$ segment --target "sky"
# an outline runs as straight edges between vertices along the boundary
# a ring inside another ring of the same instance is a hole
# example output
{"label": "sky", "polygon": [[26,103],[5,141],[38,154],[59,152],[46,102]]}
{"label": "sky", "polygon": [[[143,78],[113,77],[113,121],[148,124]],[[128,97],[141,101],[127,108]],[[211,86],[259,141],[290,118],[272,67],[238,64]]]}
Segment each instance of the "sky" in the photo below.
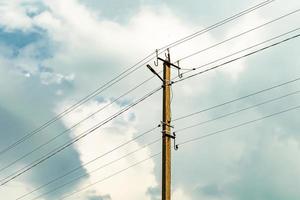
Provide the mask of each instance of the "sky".
{"label": "sky", "polygon": [[[113,0],[109,1],[97,0],[0,0],[0,151],[17,141],[66,109],[154,51],[255,5],[263,1],[245,1],[163,0],[135,0],[129,1]],[[297,187],[300,183],[300,161],[299,108],[186,144],[183,142],[299,106],[299,82],[295,81],[275,88],[192,116],[188,118],[172,122],[177,136],[175,142],[180,145],[178,151],[172,150],[172,200],[299,200],[300,192]],[[162,95],[160,91],[102,126],[94,132],[4,185],[0,187],[0,199],[15,200],[24,195],[24,200],[39,199],[43,200],[66,199],[91,200],[159,200],[161,192],[161,155],[150,157],[161,152],[160,133]],[[270,87],[296,79],[300,77],[299,37],[279,45],[172,85],[172,120]],[[299,13],[300,2],[296,0],[276,0],[252,12],[170,49],[171,62],[179,61],[184,77],[197,72],[185,70],[205,65],[200,71],[292,36],[299,34]],[[6,178],[69,141],[78,137],[87,130],[125,108],[161,85],[161,81],[148,70],[145,63],[142,67],[50,125],[10,150],[0,154],[0,183]],[[217,60],[233,53],[290,31],[290,33],[226,59]],[[217,46],[207,49],[211,46],[254,28],[264,23],[269,24]],[[100,156],[121,144],[134,140],[106,156]],[[156,67],[152,58],[148,63],[158,72],[162,69],[162,62]],[[75,171],[52,183],[48,182],[75,169]],[[178,71],[172,68],[172,76],[179,80]],[[186,59],[181,58],[204,49],[204,51]],[[136,137],[155,127],[152,131],[135,141]],[[244,110],[226,117],[219,117],[242,109]],[[267,23],[294,11],[297,11],[276,21]],[[180,131],[184,128],[199,123],[196,127]],[[146,159],[147,160],[127,170],[123,170]],[[35,149],[45,142],[46,145],[31,153]],[[76,126],[83,118],[90,118]],[[56,139],[47,143],[59,134]],[[150,78],[145,84],[139,85]]]}

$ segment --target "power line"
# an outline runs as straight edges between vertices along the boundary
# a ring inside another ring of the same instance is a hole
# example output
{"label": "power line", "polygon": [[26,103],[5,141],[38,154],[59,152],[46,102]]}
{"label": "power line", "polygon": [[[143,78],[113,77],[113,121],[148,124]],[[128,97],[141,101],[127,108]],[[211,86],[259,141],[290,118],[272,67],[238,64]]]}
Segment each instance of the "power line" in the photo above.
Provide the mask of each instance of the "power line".
{"label": "power line", "polygon": [[[74,104],[74,108],[72,105],[69,110],[69,108],[64,111],[66,112],[63,112],[63,116],[57,115],[57,119],[53,118],[55,120],[50,120],[49,122],[44,124],[44,127],[42,124],[41,129],[37,129],[32,132],[29,134],[28,134],[19,140],[17,141],[9,147],[7,148],[9,149],[4,150],[5,152],[12,148],[13,148],[19,144],[26,140],[30,137],[34,135],[38,132],[42,130],[49,125],[53,123],[62,117],[70,112],[74,109],[75,109],[83,103],[84,103],[94,97],[90,96],[87,96],[86,99],[84,99],[81,103],[81,100],[80,99],[79,104]],[[128,70],[129,73],[125,75],[119,79],[112,83],[114,84],[118,82],[130,74],[134,72],[133,71],[137,70],[138,68],[133,69],[135,70],[130,71]],[[73,141],[75,142],[84,137],[85,136],[81,137],[81,136],[75,140]],[[105,90],[112,85],[107,86],[109,87],[104,88],[104,90]],[[63,149],[61,149],[57,151],[57,153],[61,151]],[[69,144],[68,143],[66,147],[65,145],[65,148],[68,147]],[[268,2],[273,2],[271,1],[265,1]],[[93,131],[95,130],[90,130]],[[267,2],[266,4],[268,4]],[[147,59],[146,57],[145,59]]]}
{"label": "power line", "polygon": [[21,156],[17,159],[10,163],[0,169],[0,172],[10,167],[16,163],[30,155],[45,146],[59,138],[61,136],[70,131],[79,125],[83,122],[94,116],[96,114],[102,111],[108,107],[122,98],[126,96],[146,83],[153,79],[154,76],[151,77],[145,80],[126,92],[121,95],[109,103],[103,106],[91,114],[84,118],[79,121],[73,125],[69,128],[58,134],[54,137],[42,144],[35,148],[31,151]]}
{"label": "power line", "polygon": [[297,106],[293,107],[292,107],[288,109],[277,112],[266,116],[249,121],[239,124],[236,125],[231,127],[214,132],[202,136],[187,140],[178,144],[178,146],[184,145],[195,141],[199,140],[215,135],[228,131],[234,129],[247,125],[252,123],[266,119],[274,116],[278,115],[295,110],[300,108],[300,105]]}
{"label": "power line", "polygon": [[[129,75],[142,67],[153,59],[155,58],[155,52],[153,52],[132,66],[128,68],[122,72],[114,78],[104,84],[86,96],[78,101],[74,104],[63,111],[32,131],[26,134],[22,137],[5,148],[0,151],[0,155],[1,155],[14,148],[18,145],[27,140],[31,137],[35,135],[63,117],[91,99],[109,88]],[[275,1],[276,0],[267,0],[232,16],[214,24],[208,27],[194,33],[188,36],[182,38],[163,47],[158,50],[163,51],[158,54],[160,54],[168,48],[172,48],[180,44],[190,40],[211,30],[214,29],[242,16],[252,12],[258,9]]]}
{"label": "power line", "polygon": [[21,199],[47,186],[59,180],[76,171],[77,171],[83,167],[88,165],[94,162],[103,157],[108,155],[117,150],[138,139],[153,131],[159,127],[161,126],[159,124],[158,126],[150,129],[125,142],[110,150],[92,159],[87,162],[83,163],[79,166],[75,168],[74,168],[66,173],[55,178],[27,193],[15,200],[17,200]]}
{"label": "power line", "polygon": [[210,65],[231,57],[238,54],[248,50],[253,49],[253,48],[269,42],[277,39],[290,34],[299,30],[300,28],[295,28],[297,29],[293,29],[271,38],[255,44],[248,47],[235,52],[218,59],[211,61],[198,67],[192,68],[186,68],[184,69],[186,72],[181,73],[180,76],[174,78],[172,81],[176,80],[178,77],[182,78],[184,74],[191,73],[191,72]]}
{"label": "power line", "polygon": [[299,94],[300,92],[300,90],[294,92],[292,92],[278,97],[267,100],[257,104],[240,109],[236,111],[225,114],[209,120],[202,122],[198,123],[182,128],[181,128],[173,132],[176,133],[184,131],[192,128],[197,127],[201,125],[215,121],[229,116],[240,113],[244,111],[252,109],[266,104],[272,103],[272,102],[280,100],[284,98],[289,97],[293,95]]}
{"label": "power line", "polygon": [[[282,111],[275,114],[278,114],[285,112],[288,112],[286,111]],[[284,40],[283,41],[287,41],[288,39]],[[272,114],[272,116],[276,115],[274,114]],[[282,41],[280,42],[281,44],[282,42]],[[290,110],[289,108],[288,111]],[[182,142],[181,145],[183,144]],[[299,105],[298,107],[300,107]],[[268,117],[270,117],[269,115]],[[266,118],[265,116],[264,118]],[[294,37],[295,39],[295,36]],[[278,42],[278,44],[279,44],[279,43]],[[273,45],[274,45],[274,44],[273,43]],[[266,47],[265,46],[265,48],[266,48]],[[256,118],[256,120],[257,120],[257,119]]]}
{"label": "power line", "polygon": [[147,60],[147,62],[145,63],[150,62],[147,59],[153,55],[154,55],[154,52],[152,53],[129,68],[122,72],[117,76],[106,83],[85,97],[80,100],[57,115],[36,129],[28,133],[7,147],[0,151],[0,155],[1,155],[12,149],[36,134],[66,115],[91,99],[96,96],[103,92],[112,86],[131,74],[132,73],[144,66],[145,62],[144,61]]}
{"label": "power line", "polygon": [[109,117],[98,124],[97,125],[82,133],[76,137],[71,141],[49,153],[43,157],[42,157],[31,164],[26,166],[14,173],[8,176],[1,180],[0,181],[0,186],[4,185],[9,182],[13,180],[31,169],[47,160],[70,146],[76,142],[82,139],[88,135],[92,133],[101,127],[117,117],[131,108],[150,97],[161,89],[161,87],[158,87],[158,88],[152,91],[135,102],[116,113],[110,117]]}
{"label": "power line", "polygon": [[[247,9],[240,12],[230,17],[224,19],[216,23],[205,28],[195,32],[176,41],[169,44],[158,49],[157,50],[157,51],[162,51],[156,54],[160,55],[168,49],[174,48],[175,47],[179,45],[195,38],[221,26],[230,22],[243,16],[259,9],[275,1],[276,0],[267,0]],[[181,68],[181,70],[186,70],[182,68]]]}
{"label": "power line", "polygon": [[59,199],[62,200],[70,197],[91,187],[102,182],[111,178],[117,175],[122,173],[127,170],[136,166],[153,158],[161,154],[161,152],[154,154],[149,157],[145,159],[135,163],[136,164],[131,165],[128,167],[114,173],[104,178],[97,181],[86,186],[79,189],[72,193],[62,197],[62,198]]}
{"label": "power line", "polygon": [[190,40],[201,35],[210,31],[227,23],[232,21],[236,19],[252,12],[269,4],[275,1],[276,0],[267,0],[247,9],[236,14],[230,17],[224,19],[208,27],[198,31],[192,34],[187,36],[180,39],[159,49],[160,50],[164,49],[165,50],[168,48],[172,48]]}
{"label": "power line", "polygon": [[[191,57],[208,50],[218,46],[232,40],[249,33],[264,27],[268,25],[278,21],[287,17],[300,11],[300,9],[295,10],[287,14],[281,16],[272,20],[255,27],[243,32],[233,36],[227,39],[215,44],[201,50],[197,51],[193,53],[183,57],[177,60],[179,61],[176,62],[184,60]],[[299,30],[298,28],[297,30]]]}
{"label": "power line", "polygon": [[286,85],[296,82],[300,80],[300,77],[299,77],[292,80],[287,81],[261,90],[239,97],[235,99],[230,100],[220,104],[218,104],[214,106],[209,107],[196,112],[179,117],[173,120],[173,122],[176,121],[184,119],[201,113],[217,108],[225,105],[239,101],[250,97],[253,96],[269,91],[283,86]]}
{"label": "power line", "polygon": [[[19,176],[27,171],[32,168],[41,163],[60,152],[74,143],[85,137],[112,120],[131,108],[143,101],[157,92],[162,88],[160,87],[159,87],[146,95],[139,99],[135,102],[122,109],[116,113],[97,124],[91,128],[82,133],[73,139],[72,141],[68,142],[52,151],[47,154],[29,165],[26,166],[16,172],[23,171],[15,175],[11,175],[1,180],[0,181],[1,183],[3,180],[4,182],[0,184],[0,186],[5,184],[11,180]],[[4,180],[9,179],[8,181],[4,181]],[[8,177],[14,176],[11,178]]]}
{"label": "power line", "polygon": [[[144,149],[149,146],[154,144],[160,141],[161,139],[159,138],[137,149],[130,152],[125,155],[118,158],[112,161],[100,166],[93,170],[88,173],[90,174],[84,174],[72,179],[67,182],[56,187],[55,188],[40,195],[29,200],[35,200],[40,198],[44,196],[54,192],[82,178],[92,174],[106,167],[123,159],[135,153]],[[15,200],[17,200],[21,199],[20,197]],[[30,194],[32,193],[27,193]]]}
{"label": "power line", "polygon": [[[254,51],[241,56],[225,62],[215,66],[199,72],[188,76],[178,80],[173,81],[171,84],[177,83],[182,81],[193,77],[204,73],[207,72],[211,71],[215,69],[231,63],[241,59],[247,57],[265,50],[278,45],[299,37],[300,35],[300,34],[296,34],[298,35],[295,35],[286,39],[280,41],[264,47]],[[193,70],[196,70],[198,68],[193,68]]]}

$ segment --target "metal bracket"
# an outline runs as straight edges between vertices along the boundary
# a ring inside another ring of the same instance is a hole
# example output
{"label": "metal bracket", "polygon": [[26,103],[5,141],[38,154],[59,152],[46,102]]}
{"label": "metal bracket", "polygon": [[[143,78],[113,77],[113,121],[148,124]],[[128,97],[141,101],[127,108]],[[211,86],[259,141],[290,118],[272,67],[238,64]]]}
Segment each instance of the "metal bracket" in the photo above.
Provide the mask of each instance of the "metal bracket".
{"label": "metal bracket", "polygon": [[149,70],[154,74],[163,82],[164,82],[163,78],[148,64],[146,65]]}
{"label": "metal bracket", "polygon": [[164,134],[165,137],[169,137],[169,138],[173,139],[177,138],[173,135],[168,134]]}
{"label": "metal bracket", "polygon": [[165,58],[168,59],[169,59],[169,54],[170,56],[169,51],[169,47],[167,50],[167,53],[165,53]]}
{"label": "metal bracket", "polygon": [[172,63],[167,60],[162,59],[162,58],[159,57],[156,59],[160,60],[165,63],[170,65],[170,66],[174,67],[178,69],[182,69],[180,67]]}
{"label": "metal bracket", "polygon": [[174,144],[173,147],[174,145],[174,149],[176,152],[179,148],[177,143],[176,145],[176,135],[174,131],[173,134],[174,135],[168,134],[170,133],[165,133],[165,131],[162,131],[163,135],[163,137],[167,137],[173,139]]}
{"label": "metal bracket", "polygon": [[176,152],[179,148],[177,143],[176,145],[176,136],[175,132],[173,132],[174,140],[174,149]]}
{"label": "metal bracket", "polygon": [[164,125],[165,125],[169,127],[173,128],[175,127],[171,125],[162,121],[161,120],[161,124]]}
{"label": "metal bracket", "polygon": [[158,49],[156,49],[155,53],[156,51],[156,63],[154,60],[154,65],[157,66],[158,66]]}
{"label": "metal bracket", "polygon": [[179,66],[179,59],[177,62],[178,69],[177,67],[178,71],[178,77],[181,79],[183,77],[182,73],[180,73],[181,68]]}

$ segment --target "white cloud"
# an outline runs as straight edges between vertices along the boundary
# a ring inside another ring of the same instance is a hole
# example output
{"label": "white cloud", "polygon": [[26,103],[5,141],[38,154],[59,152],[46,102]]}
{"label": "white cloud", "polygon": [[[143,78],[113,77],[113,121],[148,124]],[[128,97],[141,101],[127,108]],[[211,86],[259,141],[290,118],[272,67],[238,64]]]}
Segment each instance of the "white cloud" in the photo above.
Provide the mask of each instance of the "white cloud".
{"label": "white cloud", "polygon": [[14,199],[18,197],[19,195],[30,191],[31,189],[26,182],[23,182],[15,181],[11,183],[10,183],[5,186],[0,186],[2,187],[0,191],[0,196],[4,199]]}
{"label": "white cloud", "polygon": [[[43,84],[58,84],[65,80],[74,82],[76,92],[85,94],[93,87],[103,80],[110,80],[112,72],[118,72],[126,66],[135,62],[137,57],[142,57],[146,54],[146,50],[153,50],[179,38],[200,29],[200,25],[196,25],[182,20],[164,5],[156,10],[150,7],[141,7],[138,12],[125,24],[120,24],[102,18],[74,0],[58,1],[44,1],[50,9],[30,19],[25,15],[25,11],[17,4],[5,5],[5,12],[2,17],[3,24],[9,29],[18,29],[27,30],[35,26],[46,30],[50,41],[59,45],[52,57],[45,60],[44,64],[53,68],[54,72],[42,72],[40,76]],[[243,177],[244,171],[240,174],[234,173],[233,169],[239,168],[243,160],[249,158],[253,148],[261,148],[257,143],[263,139],[257,136],[250,143],[247,139],[236,136],[225,138],[201,146],[201,152],[195,151],[199,146],[193,146],[185,152],[179,153],[181,160],[177,166],[187,174],[180,175],[182,171],[174,175],[186,185],[175,187],[174,198],[186,200],[197,199],[194,194],[201,188],[212,185],[222,179],[221,183],[215,187],[224,189],[231,184],[235,185],[238,178]],[[126,114],[119,119],[107,125],[96,133],[75,145],[79,153],[82,163],[87,161],[119,144],[132,138],[140,130],[159,123],[161,117],[160,96],[147,101],[143,107],[138,107],[131,112]],[[209,104],[224,99],[226,88],[222,81],[218,82],[219,77],[224,78],[230,86],[230,92],[234,91],[234,81],[238,81],[241,76],[245,76],[245,72],[249,69],[248,60],[242,61],[203,76],[199,79],[193,79],[174,87],[175,98],[173,103],[174,115],[181,113],[188,113],[207,104],[207,99],[199,98],[210,93],[210,89],[218,89],[215,96],[211,94]],[[146,163],[110,180],[93,187],[94,195],[109,195],[114,199],[150,199],[147,195],[147,188],[159,186],[153,171],[160,163],[151,160]],[[213,44],[217,41],[221,40],[261,23],[264,19],[259,13],[255,13],[224,30],[221,35],[206,34],[192,41],[171,50],[173,60]],[[182,67],[195,67],[228,54],[271,35],[269,31],[259,31],[252,34],[249,40],[238,40],[207,52],[185,62],[180,63]],[[150,155],[153,149],[146,149],[137,154],[83,180],[81,186],[102,178]],[[293,141],[285,145],[273,141],[265,155],[270,164],[276,163],[272,156],[276,156],[282,152],[282,157],[289,154],[298,155],[297,142]],[[92,101],[65,118],[63,122],[69,127],[109,101],[100,102]],[[107,99],[127,90],[151,73],[143,71],[133,78],[126,80],[117,88],[113,88],[103,95]],[[32,52],[39,51],[33,47],[29,47],[23,50],[23,57],[13,63],[32,74],[39,73],[34,60],[28,59]],[[118,104],[113,104],[110,108],[90,120],[71,133],[73,137],[115,112],[122,107]],[[87,173],[104,163],[142,146],[136,142],[110,156],[102,159],[93,165],[86,167]],[[279,170],[279,179],[287,179],[283,170],[271,165],[275,175]],[[196,193],[205,199],[226,199],[228,194],[221,197],[214,197]],[[284,162],[293,164],[293,168],[298,168],[298,161],[292,162],[288,156]],[[60,108],[65,108],[72,103],[58,102]],[[140,96],[142,92],[138,91],[126,99],[131,100],[135,96]],[[82,199],[91,195],[91,191],[82,194]],[[225,122],[211,128],[221,127],[228,124]],[[136,116],[135,122],[131,120],[131,113]],[[201,120],[212,116],[208,114],[202,116]],[[197,132],[186,137],[197,136]],[[159,82],[151,82],[151,87]],[[249,116],[262,114],[255,112]],[[57,95],[61,94],[61,90],[57,90]],[[254,165],[257,160],[250,160]],[[193,165],[187,164],[194,160]],[[12,23],[7,22],[13,18]],[[271,151],[274,147],[276,152]],[[295,171],[294,175],[299,176]]]}
{"label": "white cloud", "polygon": [[[95,190],[95,195],[99,195],[108,194],[113,199],[149,199],[146,193],[148,187],[153,187],[157,186],[156,178],[153,173],[154,163],[152,159],[108,180],[93,187],[86,192],[79,194],[84,200],[84,197],[89,196],[90,190]],[[82,163],[85,163],[121,144],[133,138],[135,131],[135,122],[131,120],[130,115],[133,113],[126,113],[116,120],[109,123],[88,137],[88,139],[75,144],[76,148],[79,152]],[[139,152],[123,159],[118,162],[103,169],[96,173],[90,174],[87,180],[82,182],[81,187],[97,181],[110,175],[150,156],[151,152],[147,147]],[[141,148],[141,145],[136,141],[100,159],[92,164],[85,166],[88,174],[94,169],[137,149]],[[71,133],[76,137],[86,130],[98,123],[112,114],[116,113],[121,107],[114,103],[112,106],[105,110],[105,112],[97,114],[91,119],[78,127]],[[96,110],[106,105],[109,101],[101,103],[92,102],[82,107],[64,120],[65,124],[69,127],[84,117],[87,116]]]}
{"label": "white cloud", "polygon": [[180,188],[178,188],[173,192],[172,197],[173,199],[188,200],[192,199]]}
{"label": "white cloud", "polygon": [[34,0],[25,0],[21,1],[21,2],[17,0],[5,1],[1,0],[3,1],[0,1],[0,14],[1,12],[0,19],[0,25],[4,27],[7,31],[12,31],[16,29],[24,31],[26,31],[32,28],[33,24],[31,19],[30,18],[27,14],[28,11],[32,11],[35,10],[34,5],[27,5],[27,7],[24,6],[24,3],[29,3],[29,4],[34,2]]}
{"label": "white cloud", "polygon": [[43,72],[40,74],[41,82],[46,85],[53,84],[60,84],[64,81],[68,81],[69,82],[73,81],[75,77],[74,74],[70,74],[65,76],[61,74],[57,74],[50,72]]}

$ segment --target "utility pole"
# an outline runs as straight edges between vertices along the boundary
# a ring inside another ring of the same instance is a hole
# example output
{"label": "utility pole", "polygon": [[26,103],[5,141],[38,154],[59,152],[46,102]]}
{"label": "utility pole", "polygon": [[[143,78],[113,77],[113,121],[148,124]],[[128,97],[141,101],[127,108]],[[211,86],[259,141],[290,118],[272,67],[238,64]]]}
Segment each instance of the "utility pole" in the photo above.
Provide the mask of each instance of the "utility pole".
{"label": "utility pole", "polygon": [[171,138],[171,124],[170,103],[170,89],[171,85],[170,84],[171,76],[170,55],[168,51],[167,57],[167,61],[169,62],[163,62],[163,113],[162,120],[163,118],[162,125],[162,200],[170,200],[171,198]]}
{"label": "utility pole", "polygon": [[162,119],[162,196],[161,200],[171,200],[171,144],[172,138],[174,141],[174,149],[177,150],[177,145],[175,145],[175,134],[171,136],[171,107],[170,103],[171,77],[171,67],[177,68],[180,77],[180,67],[175,65],[171,63],[169,49],[166,55],[166,59],[161,59],[163,58],[158,57],[158,50],[157,53],[157,61],[154,65],[158,66],[158,60],[163,61],[163,78],[149,65],[147,65],[148,69],[158,77],[163,83],[162,88],[163,86]]}

